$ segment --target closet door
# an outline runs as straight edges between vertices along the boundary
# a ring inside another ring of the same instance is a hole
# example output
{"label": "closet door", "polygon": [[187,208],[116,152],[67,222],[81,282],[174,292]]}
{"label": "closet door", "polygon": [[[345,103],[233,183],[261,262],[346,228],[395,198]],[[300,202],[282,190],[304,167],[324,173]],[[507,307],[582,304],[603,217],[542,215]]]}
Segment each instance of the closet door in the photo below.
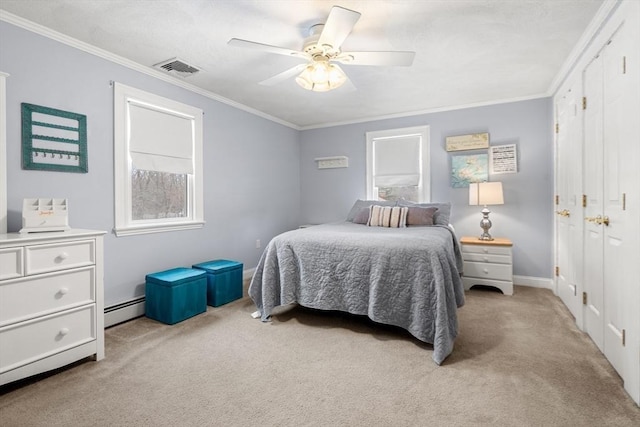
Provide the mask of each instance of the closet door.
{"label": "closet door", "polygon": [[605,298],[604,303],[604,354],[617,371],[623,374],[624,333],[625,323],[623,307],[627,306],[625,299],[629,297],[631,287],[637,284],[637,277],[631,279],[628,255],[631,247],[629,239],[634,240],[632,221],[626,210],[626,194],[631,195],[637,184],[630,182],[634,170],[638,168],[638,159],[633,157],[634,149],[633,145],[638,144],[638,136],[635,132],[633,123],[640,119],[637,111],[631,115],[638,93],[634,88],[640,75],[627,72],[627,57],[638,54],[633,49],[628,24],[622,26],[603,51],[603,126],[604,134],[603,171],[604,175],[603,210],[603,263]]}
{"label": "closet door", "polygon": [[635,220],[626,209],[626,196],[636,191],[638,162],[635,145],[638,144],[636,125],[638,119],[637,102],[637,74],[627,73],[627,58],[633,53],[633,41],[628,25],[622,25],[612,38],[585,70],[583,78],[586,107],[584,118],[584,189],[586,196],[584,244],[585,249],[584,270],[584,280],[586,296],[585,319],[585,329],[616,370],[624,377],[625,336],[626,310],[633,286],[637,286],[637,276],[631,273],[637,270],[637,261],[630,258],[638,232]]}
{"label": "closet door", "polygon": [[584,289],[585,295],[582,302],[586,304],[584,312],[584,329],[591,337],[600,350],[604,352],[604,292],[603,245],[604,239],[602,223],[603,199],[603,164],[602,160],[603,150],[603,64],[602,52],[588,65],[583,74],[584,95],[586,108],[583,115],[584,125],[584,163],[583,186],[586,199],[586,206],[584,210]]}
{"label": "closet door", "polygon": [[558,100],[556,106],[557,121],[556,142],[556,231],[556,289],[559,296],[575,318],[578,326],[582,327],[582,311],[580,279],[582,263],[582,224],[583,220],[581,200],[582,190],[582,122],[580,118],[578,107],[581,91],[581,81],[577,78],[575,82]]}

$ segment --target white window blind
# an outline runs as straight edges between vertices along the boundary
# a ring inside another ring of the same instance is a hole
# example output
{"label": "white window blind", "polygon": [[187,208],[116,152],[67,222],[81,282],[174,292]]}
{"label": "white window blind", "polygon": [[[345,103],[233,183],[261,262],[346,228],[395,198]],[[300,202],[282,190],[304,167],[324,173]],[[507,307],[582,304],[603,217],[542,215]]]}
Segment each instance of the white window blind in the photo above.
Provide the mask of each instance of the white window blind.
{"label": "white window blind", "polygon": [[420,177],[421,151],[421,141],[419,135],[413,135],[395,138],[381,139],[374,139],[374,183],[375,187],[387,187],[410,186],[419,185]]}
{"label": "white window blind", "polygon": [[134,167],[141,170],[158,171],[179,174],[193,174],[194,118],[186,116],[170,111],[156,109],[149,106],[138,104],[130,100],[128,104],[129,123],[130,125],[129,148]]}

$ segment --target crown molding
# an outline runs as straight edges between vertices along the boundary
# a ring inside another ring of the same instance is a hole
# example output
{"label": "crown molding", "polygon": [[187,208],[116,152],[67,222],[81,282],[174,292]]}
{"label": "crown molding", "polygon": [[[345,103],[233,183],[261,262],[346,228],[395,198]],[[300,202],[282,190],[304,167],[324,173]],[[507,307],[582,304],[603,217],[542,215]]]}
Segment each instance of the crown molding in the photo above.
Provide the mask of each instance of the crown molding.
{"label": "crown molding", "polygon": [[88,53],[101,58],[182,88],[205,97],[285,126],[300,131],[300,127],[283,120],[216,94],[198,87],[175,77],[110,52],[87,43],[68,36],[41,25],[12,14],[0,9],[0,20],[43,36]]}
{"label": "crown molding", "polygon": [[568,57],[563,64],[547,91],[548,96],[552,96],[556,93],[577,64],[589,45],[597,35],[605,23],[622,2],[624,0],[605,0],[602,4]]}

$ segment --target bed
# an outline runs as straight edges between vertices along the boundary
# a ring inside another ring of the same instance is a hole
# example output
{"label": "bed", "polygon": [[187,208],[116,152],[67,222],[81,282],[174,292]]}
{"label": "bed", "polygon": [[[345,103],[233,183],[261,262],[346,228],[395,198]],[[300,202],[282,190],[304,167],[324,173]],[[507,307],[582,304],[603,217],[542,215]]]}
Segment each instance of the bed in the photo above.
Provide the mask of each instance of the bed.
{"label": "bed", "polygon": [[249,294],[258,308],[261,319],[268,322],[275,307],[293,303],[313,309],[340,311],[367,316],[373,321],[403,328],[419,340],[433,345],[433,359],[439,366],[452,351],[458,330],[457,309],[464,304],[464,292],[460,274],[462,267],[461,253],[453,229],[447,225],[448,215],[430,226],[384,227],[367,225],[354,220],[357,202],[346,221],[324,224],[286,232],[273,238],[263,252],[249,287]]}

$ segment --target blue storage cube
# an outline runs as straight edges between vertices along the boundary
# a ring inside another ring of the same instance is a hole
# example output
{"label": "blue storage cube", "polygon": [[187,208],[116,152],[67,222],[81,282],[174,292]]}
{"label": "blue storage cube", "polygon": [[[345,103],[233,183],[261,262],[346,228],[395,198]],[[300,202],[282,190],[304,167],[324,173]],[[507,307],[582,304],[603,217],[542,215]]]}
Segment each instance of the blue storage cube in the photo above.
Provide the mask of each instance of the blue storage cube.
{"label": "blue storage cube", "polygon": [[207,278],[205,271],[188,268],[175,268],[168,270],[146,275],[145,296],[145,313],[147,317],[168,324],[174,324],[206,311]]}
{"label": "blue storage cube", "polygon": [[193,265],[193,268],[206,271],[207,281],[207,304],[216,307],[238,299],[242,298],[243,294],[242,278],[243,274],[243,264],[239,262],[227,260],[212,260],[214,261],[205,262]]}

